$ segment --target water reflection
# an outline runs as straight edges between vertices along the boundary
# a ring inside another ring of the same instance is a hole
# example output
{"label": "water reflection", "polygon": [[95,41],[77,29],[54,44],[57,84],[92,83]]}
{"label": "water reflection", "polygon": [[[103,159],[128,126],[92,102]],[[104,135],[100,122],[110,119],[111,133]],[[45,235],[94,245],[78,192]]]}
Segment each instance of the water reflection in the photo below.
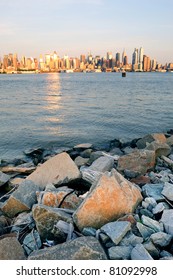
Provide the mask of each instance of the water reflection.
{"label": "water reflection", "polygon": [[47,94],[45,100],[46,98],[47,104],[46,109],[51,111],[55,111],[62,107],[61,100],[62,96],[61,91],[60,77],[58,73],[50,73],[52,74],[48,74],[46,78],[46,88]]}

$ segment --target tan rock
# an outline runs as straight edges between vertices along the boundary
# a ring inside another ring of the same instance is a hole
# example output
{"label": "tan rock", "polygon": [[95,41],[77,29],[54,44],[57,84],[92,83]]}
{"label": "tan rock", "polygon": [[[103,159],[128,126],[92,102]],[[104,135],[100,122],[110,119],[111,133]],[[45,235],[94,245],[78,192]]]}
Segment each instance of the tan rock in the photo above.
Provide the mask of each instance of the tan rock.
{"label": "tan rock", "polygon": [[0,240],[0,260],[24,260],[26,259],[23,248],[22,247],[18,240],[14,237],[7,237]]}
{"label": "tan rock", "polygon": [[164,134],[162,133],[152,133],[154,134],[149,134],[138,140],[136,144],[139,149],[142,149],[146,147],[148,142],[149,143],[150,143],[154,141],[157,141],[161,143],[166,143],[166,138]]}
{"label": "tan rock", "polygon": [[85,227],[90,227],[99,228],[105,224],[109,222],[114,221],[128,213],[133,212],[138,204],[142,201],[142,196],[139,189],[133,184],[128,181],[119,173],[113,168],[110,174],[111,175],[103,174],[96,185],[96,186],[93,185],[87,196],[78,208],[73,215],[73,219],[78,228],[81,230]]}
{"label": "tan rock", "polygon": [[67,183],[73,180],[80,178],[80,172],[77,167],[76,165],[70,157],[66,152],[57,155],[51,158],[36,169],[32,174],[27,177],[28,180],[32,180],[33,181],[43,189],[45,188],[47,184],[51,183],[55,185],[60,185],[63,183]]}
{"label": "tan rock", "polygon": [[146,150],[135,150],[135,151],[129,154],[121,156],[118,161],[118,165],[117,167],[118,171],[123,172],[121,171],[127,170],[131,171],[136,172],[140,175],[144,175],[148,170],[152,169],[155,165],[155,153],[154,151]]}
{"label": "tan rock", "polygon": [[157,158],[163,155],[163,156],[167,156],[171,153],[171,149],[169,145],[167,143],[163,143],[156,141],[151,142],[153,143],[148,144],[146,148],[147,150],[151,150],[155,151],[155,154],[156,158]]}

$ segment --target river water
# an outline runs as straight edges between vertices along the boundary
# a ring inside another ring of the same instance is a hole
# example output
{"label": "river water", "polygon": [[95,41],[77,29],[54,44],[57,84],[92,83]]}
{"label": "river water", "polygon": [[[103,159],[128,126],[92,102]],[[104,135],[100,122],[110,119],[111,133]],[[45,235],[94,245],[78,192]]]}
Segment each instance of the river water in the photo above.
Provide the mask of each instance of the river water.
{"label": "river water", "polygon": [[89,142],[95,145],[100,145],[110,140],[117,138],[129,140],[143,136],[148,133],[157,132],[164,132],[173,127],[173,73],[127,73],[126,78],[122,78],[121,73],[73,73],[69,74],[63,73],[52,73],[48,74],[30,74],[8,75],[0,75],[0,159],[5,158],[13,158],[20,154],[26,149],[38,146],[41,146],[46,148],[67,146],[71,147],[76,144]]}

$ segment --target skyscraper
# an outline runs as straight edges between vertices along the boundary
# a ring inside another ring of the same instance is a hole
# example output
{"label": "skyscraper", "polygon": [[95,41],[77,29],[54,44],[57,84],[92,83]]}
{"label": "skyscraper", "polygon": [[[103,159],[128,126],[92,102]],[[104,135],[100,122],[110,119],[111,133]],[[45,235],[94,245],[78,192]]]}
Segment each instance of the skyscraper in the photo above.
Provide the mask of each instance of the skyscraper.
{"label": "skyscraper", "polygon": [[133,53],[132,56],[132,67],[133,71],[137,71],[138,69],[138,50],[139,49],[135,48]]}
{"label": "skyscraper", "polygon": [[139,70],[142,71],[143,71],[143,61],[144,51],[143,47],[141,47],[139,53]]}

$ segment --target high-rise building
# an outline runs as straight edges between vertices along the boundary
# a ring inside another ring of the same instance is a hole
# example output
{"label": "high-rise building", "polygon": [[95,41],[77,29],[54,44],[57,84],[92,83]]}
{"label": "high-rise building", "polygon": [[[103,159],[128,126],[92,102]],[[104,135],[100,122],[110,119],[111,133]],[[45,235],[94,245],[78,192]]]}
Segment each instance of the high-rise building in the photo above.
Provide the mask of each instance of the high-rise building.
{"label": "high-rise building", "polygon": [[125,57],[127,57],[127,55],[125,51],[126,50],[123,50],[122,57],[122,65],[126,65],[125,61]]}
{"label": "high-rise building", "polygon": [[144,54],[143,65],[143,70],[147,72],[151,70],[151,62],[150,57],[149,57],[145,55]]}
{"label": "high-rise building", "polygon": [[135,48],[133,53],[132,56],[132,67],[133,71],[137,71],[138,69],[138,50],[139,49]]}
{"label": "high-rise building", "polygon": [[116,66],[119,67],[120,65],[120,53],[118,53],[120,52],[116,53]]}
{"label": "high-rise building", "polygon": [[15,72],[17,70],[18,66],[18,60],[16,52],[13,56],[13,65]]}
{"label": "high-rise building", "polygon": [[138,67],[140,71],[143,71],[143,62],[144,50],[142,46],[139,51],[139,67]]}

